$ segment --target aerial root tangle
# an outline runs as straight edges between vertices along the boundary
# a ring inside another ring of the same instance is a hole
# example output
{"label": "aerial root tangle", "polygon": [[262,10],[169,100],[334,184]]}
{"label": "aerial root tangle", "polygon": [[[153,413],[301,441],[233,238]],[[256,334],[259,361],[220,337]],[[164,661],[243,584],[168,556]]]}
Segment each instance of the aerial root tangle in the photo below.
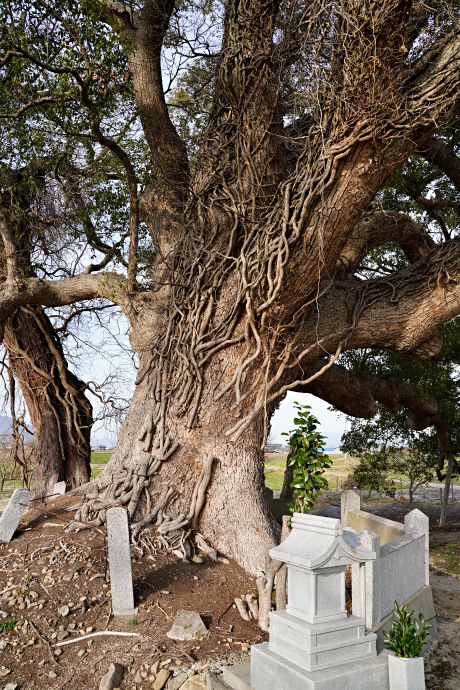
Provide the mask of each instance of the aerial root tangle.
{"label": "aerial root tangle", "polygon": [[[162,462],[154,457],[146,457],[135,470],[124,466],[119,472],[106,475],[99,485],[95,485],[93,491],[83,496],[72,524],[67,530],[88,528],[101,525],[105,522],[105,511],[113,506],[126,506],[131,524],[131,542],[142,555],[145,551],[174,550],[180,553],[183,558],[188,558],[192,553],[192,547],[189,539],[191,530],[185,531],[189,526],[195,528],[197,521],[205,500],[206,491],[211,478],[213,458],[206,455],[203,458],[203,466],[193,491],[189,511],[172,518],[165,514],[165,509],[170,500],[177,495],[173,487],[164,487],[154,505],[151,508],[150,479],[160,469]],[[206,542],[202,535],[197,535],[196,546],[207,553],[212,560],[217,560],[217,553]],[[136,522],[132,521],[144,493],[146,509],[144,516]],[[147,535],[142,533],[143,528],[155,522],[158,534],[153,540]]]}

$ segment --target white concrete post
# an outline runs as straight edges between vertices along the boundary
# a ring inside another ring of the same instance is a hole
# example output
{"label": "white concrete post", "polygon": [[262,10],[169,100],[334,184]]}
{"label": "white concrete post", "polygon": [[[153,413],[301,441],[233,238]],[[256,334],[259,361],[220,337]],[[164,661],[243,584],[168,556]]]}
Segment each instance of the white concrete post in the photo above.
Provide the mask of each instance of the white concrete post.
{"label": "white concrete post", "polygon": [[405,516],[404,521],[405,532],[412,532],[412,531],[424,533],[425,537],[425,585],[429,585],[429,518],[421,511],[416,508]]}

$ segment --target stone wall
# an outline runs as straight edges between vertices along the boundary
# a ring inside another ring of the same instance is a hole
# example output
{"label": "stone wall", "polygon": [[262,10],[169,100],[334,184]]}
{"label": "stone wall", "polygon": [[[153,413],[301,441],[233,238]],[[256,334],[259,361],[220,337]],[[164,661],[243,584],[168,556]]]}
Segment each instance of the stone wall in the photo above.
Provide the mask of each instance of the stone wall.
{"label": "stone wall", "polygon": [[[395,600],[401,605],[411,599],[429,585],[429,518],[416,508],[407,515],[403,524],[375,516],[360,509],[359,495],[355,492],[347,491],[342,496],[342,528],[358,531],[368,529],[375,534],[373,548],[377,555],[376,560],[365,564],[365,615],[367,629],[373,629],[392,613]],[[352,566],[352,587],[353,613],[363,614],[357,611],[363,600],[361,589],[363,581],[359,576],[359,566]]]}

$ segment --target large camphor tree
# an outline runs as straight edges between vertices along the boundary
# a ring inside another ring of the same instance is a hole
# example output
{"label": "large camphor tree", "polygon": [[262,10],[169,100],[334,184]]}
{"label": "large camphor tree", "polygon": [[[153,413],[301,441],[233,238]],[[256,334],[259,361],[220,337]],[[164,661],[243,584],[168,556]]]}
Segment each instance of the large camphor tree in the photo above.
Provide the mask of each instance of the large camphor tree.
{"label": "large camphor tree", "polygon": [[[166,540],[180,539],[181,529],[197,529],[221,551],[255,574],[278,535],[263,498],[263,450],[268,420],[286,390],[307,390],[315,381],[323,398],[340,352],[360,348],[383,348],[429,359],[440,350],[439,326],[460,313],[460,248],[457,238],[434,238],[409,216],[394,210],[373,210],[372,204],[383,184],[413,153],[424,148],[460,103],[460,20],[457,2],[445,2],[432,9],[420,2],[273,2],[269,0],[232,0],[220,5],[151,0],[135,3],[58,0],[36,0],[26,7],[12,0],[2,10],[2,125],[4,141],[15,142],[3,158],[4,167],[17,158],[22,165],[42,155],[55,200],[72,198],[83,234],[104,237],[96,263],[82,252],[80,273],[69,276],[25,276],[7,212],[0,228],[6,259],[0,295],[0,318],[4,323],[18,308],[33,305],[48,307],[101,298],[119,305],[131,323],[131,342],[140,360],[135,394],[109,465],[86,495],[78,517],[100,525],[106,507],[118,502],[128,507],[134,534],[153,521]],[[174,74],[190,57],[189,84],[195,79],[195,93],[206,93],[202,110],[188,128],[190,139],[178,136],[185,121],[170,114],[185,106],[191,92],[168,84],[162,70],[162,56]],[[407,257],[406,265],[385,276],[362,280],[356,272],[369,251],[390,241],[399,245]],[[124,255],[126,273],[115,261]],[[122,197],[123,212],[115,213]]]}

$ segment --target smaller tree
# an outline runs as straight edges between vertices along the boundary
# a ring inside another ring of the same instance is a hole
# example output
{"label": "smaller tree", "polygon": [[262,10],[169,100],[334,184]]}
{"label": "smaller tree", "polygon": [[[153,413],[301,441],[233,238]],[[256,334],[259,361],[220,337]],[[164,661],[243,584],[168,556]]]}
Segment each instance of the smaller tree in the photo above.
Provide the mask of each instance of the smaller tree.
{"label": "smaller tree", "polygon": [[292,512],[304,512],[311,509],[322,490],[328,487],[327,480],[322,476],[325,470],[333,465],[328,455],[324,453],[323,449],[326,438],[317,431],[319,423],[316,417],[310,413],[310,406],[293,403],[298,412],[294,422],[296,430],[281,434],[287,436],[291,449],[288,459],[288,464],[293,467],[293,480],[291,486],[293,490],[293,501],[287,505]]}
{"label": "smaller tree", "polygon": [[384,450],[380,450],[375,452],[363,451],[358,455],[359,463],[353,470],[353,475],[358,489],[368,489],[368,498],[370,498],[372,491],[385,494],[389,496],[394,497],[396,491],[394,483],[389,477],[392,467],[392,458],[390,453]]}
{"label": "smaller tree", "polygon": [[420,449],[413,447],[409,449],[403,449],[397,453],[393,461],[393,471],[406,476],[409,481],[409,502],[412,503],[415,491],[422,485],[433,480],[433,457]]}

